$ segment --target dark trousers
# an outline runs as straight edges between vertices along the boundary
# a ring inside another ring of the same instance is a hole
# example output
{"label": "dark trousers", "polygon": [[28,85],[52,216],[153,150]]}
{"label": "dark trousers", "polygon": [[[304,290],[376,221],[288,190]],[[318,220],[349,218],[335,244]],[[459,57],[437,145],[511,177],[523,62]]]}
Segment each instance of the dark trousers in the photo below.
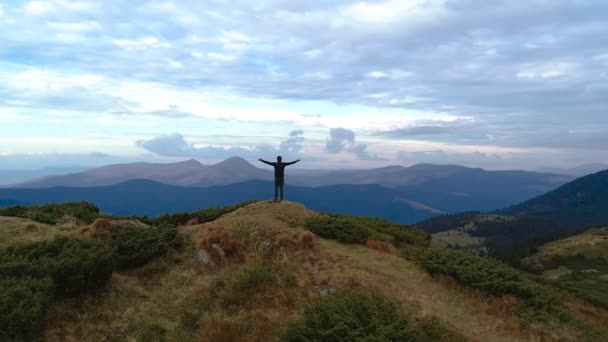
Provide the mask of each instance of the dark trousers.
{"label": "dark trousers", "polygon": [[283,200],[284,184],[284,178],[275,178],[275,183],[274,181],[275,187],[275,195],[274,199],[277,200],[278,200],[279,194],[280,191],[280,200]]}

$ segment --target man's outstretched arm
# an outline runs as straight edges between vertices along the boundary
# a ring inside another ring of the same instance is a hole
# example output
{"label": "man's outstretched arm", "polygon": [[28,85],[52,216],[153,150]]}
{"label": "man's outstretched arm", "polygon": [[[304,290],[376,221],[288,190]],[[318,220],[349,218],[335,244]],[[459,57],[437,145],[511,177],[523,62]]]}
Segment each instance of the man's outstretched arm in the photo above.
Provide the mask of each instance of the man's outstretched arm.
{"label": "man's outstretched arm", "polygon": [[292,165],[299,162],[300,161],[302,160],[298,159],[297,160],[290,162],[284,164],[287,165]]}
{"label": "man's outstretched arm", "polygon": [[271,162],[267,162],[269,161],[264,160],[261,158],[257,159],[261,162],[262,162],[269,165],[275,165]]}

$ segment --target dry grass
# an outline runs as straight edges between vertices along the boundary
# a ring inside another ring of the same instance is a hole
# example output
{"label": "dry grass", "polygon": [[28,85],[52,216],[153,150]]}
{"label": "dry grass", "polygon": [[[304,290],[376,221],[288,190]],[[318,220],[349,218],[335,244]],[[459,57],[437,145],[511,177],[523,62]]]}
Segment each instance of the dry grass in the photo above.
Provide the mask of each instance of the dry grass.
{"label": "dry grass", "polygon": [[368,240],[366,243],[366,247],[385,253],[394,254],[398,253],[397,252],[397,250],[393,244],[389,242],[384,241],[372,240]]}
{"label": "dry grass", "polygon": [[587,302],[568,293],[563,293],[563,299],[568,308],[572,311],[579,320],[588,324],[608,336],[608,310],[597,306],[592,306]]}
{"label": "dry grass", "polygon": [[572,256],[580,254],[588,258],[599,258],[608,256],[608,227],[597,228],[563,239],[548,243],[540,247],[539,253],[526,259],[526,262],[533,264],[545,262],[555,256]]}
{"label": "dry grass", "polygon": [[77,228],[68,222],[66,224],[54,226],[36,222],[28,219],[13,217],[4,217],[0,216],[0,248],[23,242],[36,242],[51,239],[56,236],[67,235],[77,235]]}
{"label": "dry grass", "polygon": [[[575,340],[579,337],[573,332],[552,327],[539,327],[534,334],[523,331],[514,312],[518,299],[508,296],[498,298],[490,297],[463,287],[448,277],[435,278],[402,257],[357,245],[347,245],[316,238],[304,231],[305,219],[317,215],[297,204],[288,202],[278,203],[259,202],[230,213],[211,223],[180,227],[180,231],[191,236],[194,243],[178,255],[170,255],[154,261],[149,267],[161,270],[146,278],[137,270],[115,274],[104,293],[58,303],[52,308],[44,338],[48,341],[133,341],[145,327],[156,326],[166,331],[167,341],[274,341],[283,327],[298,316],[305,305],[314,298],[342,289],[354,289],[379,293],[391,299],[414,321],[431,316],[437,316],[442,323],[473,341],[514,341]],[[197,248],[207,248],[214,243],[226,247],[229,243],[238,244],[241,258],[230,258],[213,268],[203,267],[194,259]],[[255,274],[255,270],[262,270],[263,282],[249,282],[243,287],[243,278]]]}

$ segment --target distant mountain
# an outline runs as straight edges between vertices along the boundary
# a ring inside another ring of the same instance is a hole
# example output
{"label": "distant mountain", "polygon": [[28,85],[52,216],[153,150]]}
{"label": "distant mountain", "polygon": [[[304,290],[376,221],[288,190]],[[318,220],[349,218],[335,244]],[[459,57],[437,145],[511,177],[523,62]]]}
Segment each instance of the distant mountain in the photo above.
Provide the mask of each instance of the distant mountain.
{"label": "distant mountain", "polygon": [[585,164],[570,168],[542,168],[537,170],[537,172],[550,173],[560,174],[567,175],[575,177],[580,177],[584,176],[604,170],[608,169],[608,164],[600,163],[594,163],[590,164]]}
{"label": "distant mountain", "polygon": [[28,170],[10,169],[6,169],[0,170],[0,186],[9,186],[13,184],[24,182],[32,179],[44,177],[51,175],[67,174],[68,173],[81,172],[87,169],[87,167],[81,166],[74,166],[70,167],[66,166],[67,167],[57,167],[47,168]]}
{"label": "distant mountain", "polygon": [[608,170],[606,170],[577,179],[562,186],[553,191],[511,207],[500,211],[501,214],[519,216],[539,217],[553,220],[576,229],[604,224],[608,224]]}
{"label": "distant mountain", "polygon": [[[250,181],[227,185],[204,188],[171,186],[148,180],[132,180],[121,184],[99,187],[85,187],[73,188],[67,187],[12,189],[0,189],[0,202],[5,201],[33,204],[84,200],[94,203],[104,212],[116,215],[142,215],[155,216],[160,214],[194,210],[207,207],[228,205],[254,199],[269,199],[272,195],[273,183],[266,181]],[[310,208],[318,211],[380,217],[403,223],[412,222],[440,213],[439,210],[403,197],[397,190],[385,188],[377,185],[335,185],[323,187],[310,188],[291,186],[286,187],[286,195],[290,200],[299,202]]]}
{"label": "distant mountain", "polygon": [[[488,171],[481,169],[450,165],[419,164],[410,167],[396,166],[359,170],[314,170],[292,169],[287,173],[287,184],[305,187],[343,184],[358,185],[379,185],[397,190],[400,195],[411,201],[447,212],[454,212],[468,210],[492,210],[505,207],[545,193],[570,180],[568,176],[520,171]],[[91,169],[84,172],[60,176],[47,177],[18,185],[19,188],[41,188],[58,186],[81,187],[107,186],[135,179],[146,179],[166,184],[191,187],[205,187],[232,184],[250,180],[272,180],[272,172],[270,167],[259,168],[241,158],[234,157],[214,165],[204,165],[194,160],[168,164],[137,163],[112,165]]]}
{"label": "distant mountain", "polygon": [[60,186],[77,187],[91,187],[111,185],[135,179],[146,179],[171,185],[192,186],[202,187],[234,183],[256,179],[271,179],[272,175],[270,171],[257,168],[242,158],[234,157],[214,165],[204,165],[193,159],[181,162],[164,164],[139,162],[135,163],[109,165],[88,170],[83,172],[64,175],[44,177],[15,185],[15,187],[32,188],[40,188]]}

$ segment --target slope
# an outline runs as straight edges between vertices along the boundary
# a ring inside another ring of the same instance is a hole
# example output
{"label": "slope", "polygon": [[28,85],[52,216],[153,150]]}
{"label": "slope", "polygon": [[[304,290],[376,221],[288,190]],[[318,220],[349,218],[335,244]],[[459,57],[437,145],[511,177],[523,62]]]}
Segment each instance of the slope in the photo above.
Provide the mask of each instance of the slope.
{"label": "slope", "polygon": [[[175,341],[276,341],[288,324],[298,319],[308,305],[345,290],[382,296],[394,304],[407,320],[413,330],[423,330],[425,335],[449,341],[469,340],[473,341],[580,340],[590,336],[587,328],[567,323],[524,321],[518,315],[519,299],[510,295],[492,296],[445,276],[432,276],[415,263],[392,252],[386,253],[355,244],[344,244],[316,237],[311,240],[302,240],[309,221],[322,216],[295,203],[286,202],[280,203],[259,202],[239,209],[208,223],[180,227],[178,231],[189,239],[184,249],[171,252],[137,268],[114,272],[105,289],[78,297],[59,300],[52,305],[44,331],[44,339],[48,341],[162,340]],[[591,324],[601,322],[606,312],[594,309],[594,318],[585,317]]]}
{"label": "slope", "polygon": [[524,202],[501,211],[502,214],[510,215],[540,217],[553,220],[576,229],[581,228],[604,224],[608,223],[608,182],[608,170],[606,170],[577,179],[562,186],[555,190],[543,195]]}
{"label": "slope", "polygon": [[543,244],[594,226],[608,224],[608,171],[604,171],[580,178],[561,186],[555,190],[517,205],[490,213],[468,212],[435,217],[416,223],[424,230],[435,235],[435,244],[478,251],[489,249],[494,255],[503,253],[504,258],[516,261],[534,251],[535,248]]}
{"label": "slope", "polygon": [[522,263],[532,270],[541,273],[547,279],[559,286],[574,292],[583,297],[593,302],[608,308],[608,227],[594,228],[573,236],[548,243],[540,247],[538,253],[524,259]]}

